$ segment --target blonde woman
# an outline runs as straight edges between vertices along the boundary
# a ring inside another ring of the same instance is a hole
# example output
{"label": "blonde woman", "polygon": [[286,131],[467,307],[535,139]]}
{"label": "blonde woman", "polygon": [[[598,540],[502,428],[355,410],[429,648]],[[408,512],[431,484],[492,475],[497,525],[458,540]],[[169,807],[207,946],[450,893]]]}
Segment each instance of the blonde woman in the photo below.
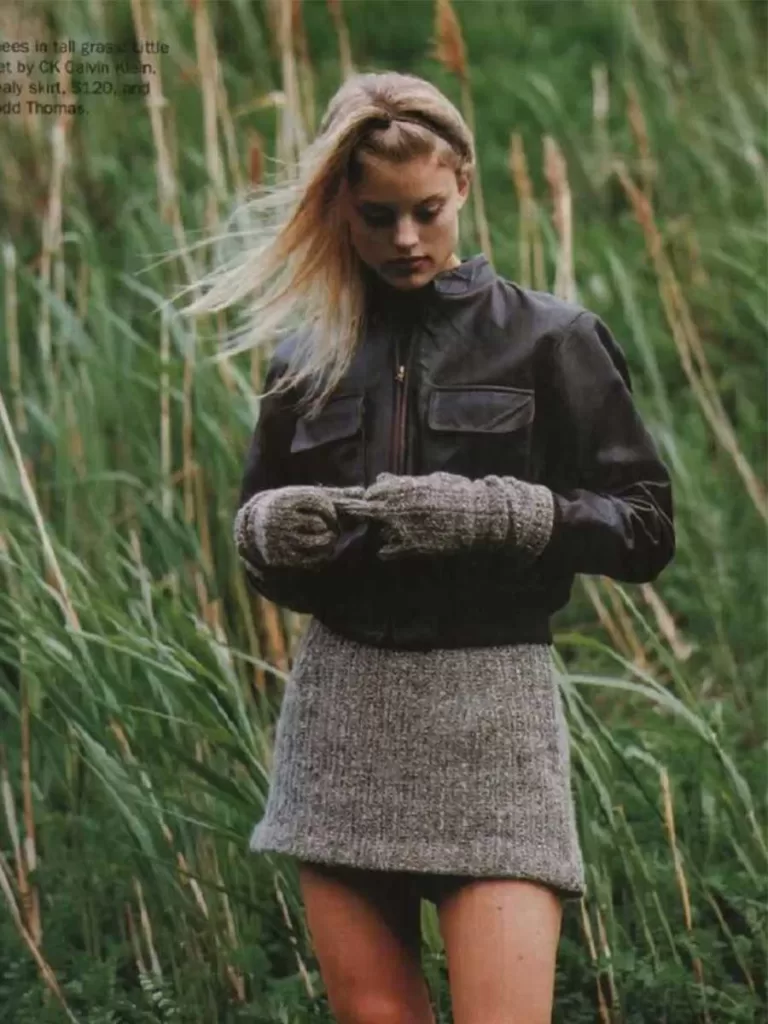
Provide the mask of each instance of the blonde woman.
{"label": "blonde woman", "polygon": [[235,522],[236,544],[252,587],[275,602],[311,616],[296,653],[281,709],[267,809],[251,836],[251,851],[278,851],[295,856],[312,940],[333,1012],[342,1024],[426,1024],[435,1020],[420,962],[420,898],[435,901],[445,945],[455,1024],[543,1024],[550,1021],[563,901],[584,894],[585,878],[571,794],[568,733],[551,656],[550,616],[568,602],[575,573],[599,574],[634,583],[654,580],[675,554],[671,479],[633,404],[625,356],[603,320],[583,307],[499,277],[483,253],[462,259],[456,254],[459,212],[467,199],[476,159],[471,133],[455,106],[434,86],[415,76],[387,73],[352,76],[336,93],[292,183],[266,189],[250,206],[262,225],[240,257],[216,272],[193,311],[215,310],[250,296],[246,346],[266,339],[291,316],[295,322],[272,354]]}

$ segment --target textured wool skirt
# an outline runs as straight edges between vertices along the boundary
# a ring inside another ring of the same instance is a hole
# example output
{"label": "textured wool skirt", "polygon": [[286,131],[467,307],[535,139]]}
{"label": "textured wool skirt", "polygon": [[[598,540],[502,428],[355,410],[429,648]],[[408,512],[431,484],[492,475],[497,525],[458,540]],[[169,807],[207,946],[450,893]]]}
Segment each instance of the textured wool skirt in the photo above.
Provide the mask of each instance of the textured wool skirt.
{"label": "textured wool skirt", "polygon": [[555,888],[563,899],[578,898],[585,892],[585,877],[572,800],[568,733],[549,644],[536,643],[421,651],[381,649],[342,637],[313,617],[300,641],[285,690],[276,732],[271,781],[265,813],[252,832],[249,850],[284,852],[306,861],[371,869],[534,880]]}

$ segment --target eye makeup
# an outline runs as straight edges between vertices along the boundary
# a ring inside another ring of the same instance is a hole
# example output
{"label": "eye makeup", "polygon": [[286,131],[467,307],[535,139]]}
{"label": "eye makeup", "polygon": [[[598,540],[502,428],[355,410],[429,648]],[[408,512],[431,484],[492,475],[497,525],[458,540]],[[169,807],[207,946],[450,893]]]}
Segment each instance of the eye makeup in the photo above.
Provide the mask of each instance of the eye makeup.
{"label": "eye makeup", "polygon": [[[358,207],[358,211],[365,223],[372,227],[382,227],[391,225],[394,221],[394,214],[392,210],[386,207],[382,208],[364,204]],[[444,202],[427,208],[421,207],[416,210],[415,217],[419,220],[427,223],[435,218],[443,208]]]}

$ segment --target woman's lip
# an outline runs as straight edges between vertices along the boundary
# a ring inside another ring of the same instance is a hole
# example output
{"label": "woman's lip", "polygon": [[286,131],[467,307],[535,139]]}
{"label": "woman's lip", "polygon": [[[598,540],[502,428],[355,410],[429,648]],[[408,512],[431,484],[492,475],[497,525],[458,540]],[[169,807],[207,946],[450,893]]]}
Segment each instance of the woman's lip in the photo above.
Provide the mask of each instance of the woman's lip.
{"label": "woman's lip", "polygon": [[409,260],[396,260],[390,261],[389,266],[406,267],[413,266],[426,261],[426,257],[420,257]]}

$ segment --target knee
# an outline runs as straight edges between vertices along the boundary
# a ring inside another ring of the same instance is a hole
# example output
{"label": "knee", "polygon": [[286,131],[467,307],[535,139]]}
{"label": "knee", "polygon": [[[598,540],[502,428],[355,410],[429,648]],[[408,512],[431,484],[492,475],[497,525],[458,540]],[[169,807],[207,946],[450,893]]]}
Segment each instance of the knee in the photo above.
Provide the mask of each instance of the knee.
{"label": "knee", "polygon": [[422,1011],[417,1011],[400,1001],[386,996],[373,996],[369,995],[359,997],[354,1001],[354,1005],[348,1004],[342,1008],[338,1018],[340,1024],[434,1024],[434,1017],[430,1010],[427,1015]]}

